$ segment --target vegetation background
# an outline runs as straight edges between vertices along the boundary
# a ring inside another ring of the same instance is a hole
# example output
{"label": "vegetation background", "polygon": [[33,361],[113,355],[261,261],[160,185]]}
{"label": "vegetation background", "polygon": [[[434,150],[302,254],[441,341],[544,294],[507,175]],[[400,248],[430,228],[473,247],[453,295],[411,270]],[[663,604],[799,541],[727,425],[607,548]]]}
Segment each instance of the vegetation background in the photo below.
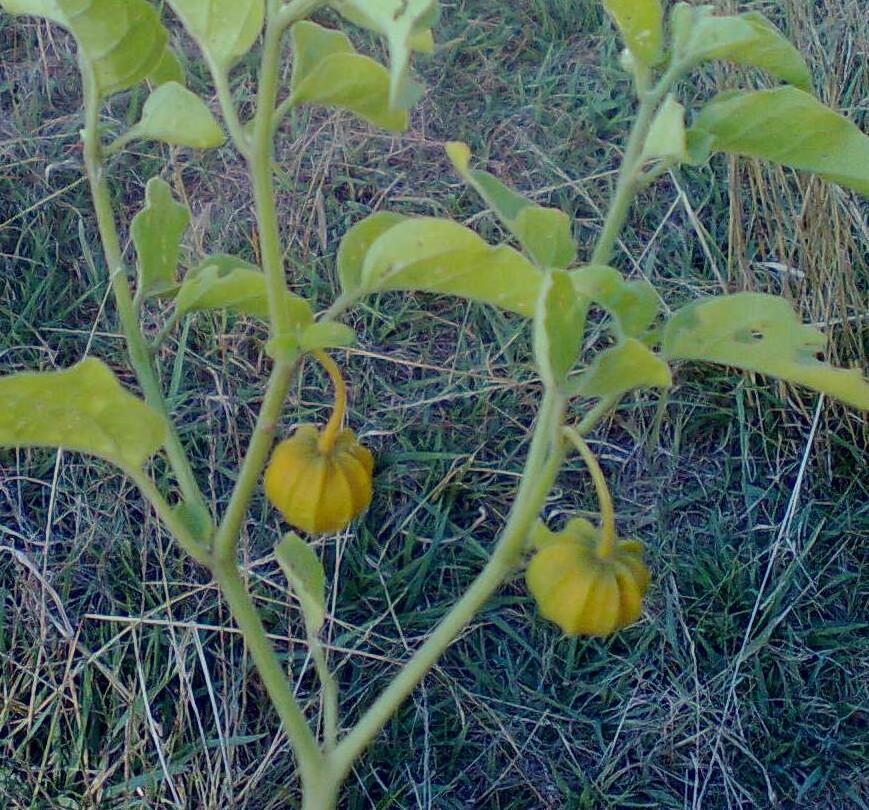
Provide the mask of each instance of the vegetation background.
{"label": "vegetation background", "polygon": [[[538,617],[520,579],[500,593],[452,648],[358,765],[346,788],[345,808],[864,808],[869,806],[869,624],[867,432],[863,417],[802,391],[723,369],[684,368],[666,404],[646,392],[628,400],[592,438],[613,486],[623,530],[646,541],[654,576],[644,620],[609,640],[567,640]],[[112,467],[74,453],[0,453],[0,797],[8,808],[279,808],[294,798],[293,768],[284,737],[224,606],[203,570],[185,560],[130,484]],[[499,177],[572,214],[585,258],[599,226],[631,111],[629,82],[617,65],[619,45],[596,0],[445,0],[437,54],[418,66],[430,89],[405,135],[393,138],[338,112],[302,109],[282,130],[277,150],[279,199],[292,285],[324,306],[337,288],[333,261],[339,239],[351,224],[375,209],[453,216],[498,239],[499,226],[449,170],[441,142],[463,138]],[[351,719],[425,635],[480,567],[511,502],[539,389],[530,359],[527,325],[492,309],[443,298],[390,294],[371,300],[352,316],[361,342],[343,357],[352,389],[351,423],[377,452],[375,503],[353,532],[320,541],[332,583],[326,633]],[[0,16],[0,367],[4,372],[69,365],[88,353],[102,356],[133,385],[116,325],[81,165],[79,85],[69,38],[43,24]],[[669,308],[707,293],[752,289],[782,292],[829,335],[836,360],[867,365],[867,202],[814,179],[747,161],[716,157],[709,167],[676,171],[642,195],[616,261],[627,274],[653,279]],[[217,506],[225,499],[253,421],[267,367],[262,324],[218,314],[198,314],[179,331],[158,360],[183,435]],[[185,253],[231,252],[257,260],[257,240],[242,163],[229,147],[205,153],[136,144],[112,172],[117,202],[128,224],[150,176],[161,171],[194,211]],[[808,54],[820,96],[866,128],[869,105],[869,23],[862,0],[768,0],[740,5],[769,14]],[[243,553],[252,588],[303,700],[315,685],[297,612],[270,551],[280,523],[260,497],[243,534]],[[589,480],[575,462],[560,479],[547,508],[552,524],[595,508]],[[285,423],[325,419],[326,381],[309,365],[294,388]],[[697,104],[718,88],[766,81],[757,74],[716,65],[684,91]],[[138,89],[111,102],[118,125],[131,121],[143,96]],[[190,43],[179,34],[195,90],[212,93]],[[251,99],[250,58],[234,74],[238,96]]]}

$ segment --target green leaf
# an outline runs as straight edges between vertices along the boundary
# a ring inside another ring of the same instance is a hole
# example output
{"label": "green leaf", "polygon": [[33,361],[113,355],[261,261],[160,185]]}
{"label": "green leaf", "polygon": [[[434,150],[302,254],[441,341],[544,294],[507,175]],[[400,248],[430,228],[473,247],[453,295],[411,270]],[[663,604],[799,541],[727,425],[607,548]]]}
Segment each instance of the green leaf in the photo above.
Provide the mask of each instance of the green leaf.
{"label": "green leaf", "polygon": [[815,358],[827,344],[824,335],[813,328],[802,323],[788,302],[776,296],[753,293],[738,293],[695,302],[679,310],[664,327],[662,345],[664,356],[670,359],[702,360],[767,374],[818,390],[857,408],[869,411],[869,384],[858,369],[837,369]]}
{"label": "green leaf", "polygon": [[[265,276],[256,266],[233,256],[219,254],[208,257],[185,275],[176,299],[176,310],[181,315],[194,311],[208,309],[227,309],[241,314],[250,315],[264,320],[268,319],[268,296]],[[309,304],[305,299],[286,291],[286,303],[292,324],[297,328],[305,327],[314,321]]]}
{"label": "green leaf", "polygon": [[204,504],[192,502],[180,502],[172,510],[188,529],[194,538],[206,545],[211,538],[215,528],[210,512]]}
{"label": "green leaf", "polygon": [[308,632],[315,635],[322,627],[325,617],[325,572],[316,552],[295,533],[291,532],[286,534],[274,548],[278,562],[284,572],[289,584],[299,601]]}
{"label": "green leaf", "polygon": [[545,267],[567,267],[576,257],[576,246],[571,234],[571,222],[565,213],[557,209],[538,206],[507,187],[492,175],[484,171],[469,169],[470,151],[466,144],[459,142],[448,142],[445,147],[448,156],[459,174],[466,183],[475,189],[538,265]]}
{"label": "green leaf", "polygon": [[628,338],[617,345],[599,353],[595,358],[592,364],[581,377],[575,392],[579,395],[592,398],[617,397],[635,388],[644,387],[668,388],[672,383],[671,372],[666,362],[635,338]]}
{"label": "green leaf", "polygon": [[168,0],[169,5],[201,48],[207,59],[223,70],[227,69],[250,49],[262,29],[265,7],[264,0]]}
{"label": "green leaf", "polygon": [[645,332],[657,315],[659,299],[654,287],[645,279],[626,281],[618,271],[606,265],[589,265],[571,272],[571,278],[577,292],[611,313],[615,319],[616,334],[621,337],[639,337]]}
{"label": "green leaf", "polygon": [[431,46],[430,29],[438,19],[438,0],[332,0],[331,5],[349,21],[378,33],[386,38],[390,55],[389,107],[393,110],[406,110],[418,100],[422,91],[421,87],[408,76],[410,53],[415,50],[429,51]]}
{"label": "green leaf", "polygon": [[155,68],[149,73],[147,78],[154,86],[158,86],[167,82],[176,82],[181,85],[186,85],[186,78],[184,69],[179,58],[172,48],[168,46],[164,50],[162,57]]}
{"label": "green leaf", "polygon": [[575,291],[569,275],[560,269],[545,274],[542,282],[534,322],[534,348],[537,365],[543,379],[548,387],[562,387],[578,356],[584,330],[587,302],[579,298]]}
{"label": "green leaf", "polygon": [[614,19],[625,41],[627,47],[635,57],[647,65],[655,65],[661,60],[663,53],[663,13],[660,0],[603,0],[603,5]]}
{"label": "green leaf", "polygon": [[293,25],[292,32],[294,61],[291,100],[294,105],[307,102],[333,106],[349,110],[377,126],[396,131],[405,130],[409,121],[406,111],[390,108],[389,96],[390,78],[388,70],[369,57],[356,53],[349,39],[341,32],[328,29],[308,21],[302,21]]}
{"label": "green leaf", "polygon": [[352,328],[344,324],[328,321],[314,323],[306,328],[300,333],[299,344],[302,350],[308,352],[319,349],[332,348],[338,348],[352,345],[356,340],[356,333]]}
{"label": "green leaf", "polygon": [[63,26],[73,34],[79,49],[80,57],[93,71],[98,93],[108,95],[133,86],[150,74],[161,61],[168,37],[157,12],[146,0],[126,0],[122,3],[112,0],[0,0],[0,6],[10,13],[40,16]]}
{"label": "green leaf", "polygon": [[337,255],[337,270],[343,291],[347,294],[354,294],[361,289],[361,281],[363,262],[373,242],[384,233],[399,223],[404,221],[408,218],[396,213],[384,211],[371,214],[353,225],[345,234],[340,243]]}
{"label": "green leaf", "polygon": [[780,79],[805,90],[811,89],[811,74],[801,54],[766,17],[757,12],[750,12],[737,16],[713,16],[709,7],[693,8],[693,20],[689,31],[679,37],[684,40],[679,47],[678,59],[690,67],[708,60],[721,59],[763,69]]}
{"label": "green leaf", "polygon": [[164,443],[167,427],[162,416],[124,388],[106,364],[89,357],[69,369],[49,372],[29,372],[0,377],[0,447],[61,447],[102,457],[127,470],[139,468]]}
{"label": "green leaf", "polygon": [[162,295],[173,292],[177,289],[176,273],[180,240],[189,222],[190,217],[187,207],[175,201],[168,184],[158,177],[153,177],[147,183],[145,193],[145,205],[133,218],[131,225],[131,234],[137,253],[138,285],[139,295],[149,297]]}
{"label": "green leaf", "polygon": [[143,107],[141,118],[123,137],[124,142],[136,139],[152,139],[175,145],[197,148],[209,148],[221,145],[225,141],[225,136],[205,103],[192,92],[176,82],[170,81],[160,85],[150,94]]}
{"label": "green leaf", "polygon": [[487,303],[528,316],[534,314],[541,278],[541,272],[518,252],[505,245],[491,247],[471,230],[451,221],[435,218],[421,217],[406,220],[389,229],[374,241],[364,259],[361,277],[362,288],[369,292],[377,290],[419,290],[444,293]]}
{"label": "green leaf", "polygon": [[828,180],[853,189],[869,197],[869,139],[856,125],[819,102],[811,95],[792,87],[782,87],[777,89],[731,94],[714,99],[700,111],[691,130],[706,136],[712,149],[763,159],[815,173]]}
{"label": "green leaf", "polygon": [[673,160],[681,162],[686,158],[686,133],[684,116],[685,112],[684,106],[677,102],[671,93],[658,110],[652,123],[644,145],[642,160],[658,159]]}

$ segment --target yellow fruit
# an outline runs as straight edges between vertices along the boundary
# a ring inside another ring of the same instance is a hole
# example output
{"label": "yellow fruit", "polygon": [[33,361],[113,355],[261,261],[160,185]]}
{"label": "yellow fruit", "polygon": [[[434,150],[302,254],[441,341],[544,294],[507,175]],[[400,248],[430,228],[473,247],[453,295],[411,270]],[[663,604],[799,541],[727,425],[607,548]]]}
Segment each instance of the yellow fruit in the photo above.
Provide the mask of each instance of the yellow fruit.
{"label": "yellow fruit", "polygon": [[372,495],[372,478],[373,460],[370,451],[359,443],[353,431],[344,428],[330,443],[322,441],[329,428],[321,432],[315,425],[306,424],[300,426],[292,437],[284,440],[276,446],[265,473],[265,491],[270,501],[292,526],[312,534],[338,531],[346,526],[369,505]]}
{"label": "yellow fruit", "polygon": [[569,523],[563,532],[543,537],[542,547],[531,560],[526,571],[526,582],[543,616],[559,625],[567,635],[607,635],[637,620],[641,614],[642,600],[649,583],[649,572],[642,558],[642,544],[635,540],[617,540],[606,553],[601,553],[600,531],[586,521],[576,520]]}

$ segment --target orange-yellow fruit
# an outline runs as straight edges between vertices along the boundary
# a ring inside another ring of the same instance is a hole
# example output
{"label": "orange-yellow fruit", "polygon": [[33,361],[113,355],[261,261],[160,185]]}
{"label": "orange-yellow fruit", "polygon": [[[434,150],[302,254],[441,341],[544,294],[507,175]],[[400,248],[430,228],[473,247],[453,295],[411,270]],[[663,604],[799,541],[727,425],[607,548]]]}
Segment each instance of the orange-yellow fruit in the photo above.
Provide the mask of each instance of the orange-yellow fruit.
{"label": "orange-yellow fruit", "polygon": [[346,429],[340,432],[329,450],[321,449],[321,432],[313,424],[300,425],[293,436],[280,442],[275,448],[265,473],[264,483],[267,497],[292,526],[312,534],[334,532],[344,528],[369,505],[372,495],[372,481],[373,459],[369,450],[360,444],[352,430]]}
{"label": "orange-yellow fruit", "polygon": [[571,521],[563,532],[552,536],[534,556],[527,567],[526,582],[543,616],[559,625],[567,635],[607,635],[637,620],[641,614],[642,600],[649,583],[649,572],[642,558],[642,544],[635,540],[617,540],[611,554],[604,556],[598,555],[599,531],[584,521]]}

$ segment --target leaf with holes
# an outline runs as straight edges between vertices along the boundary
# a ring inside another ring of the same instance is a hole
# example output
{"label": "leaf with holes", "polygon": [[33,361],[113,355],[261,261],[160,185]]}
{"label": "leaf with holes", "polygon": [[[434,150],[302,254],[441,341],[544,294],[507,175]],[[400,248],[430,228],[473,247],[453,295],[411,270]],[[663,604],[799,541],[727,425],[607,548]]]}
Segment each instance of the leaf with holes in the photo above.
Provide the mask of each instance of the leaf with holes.
{"label": "leaf with holes", "polygon": [[29,372],[0,377],[0,447],[60,447],[102,457],[127,470],[139,468],[164,443],[167,427],[163,417],[123,387],[109,368],[97,359],[89,358],[68,369],[48,372]]}
{"label": "leaf with holes", "polygon": [[858,369],[837,369],[815,357],[826,346],[826,337],[815,329],[802,323],[788,302],[776,296],[752,293],[739,293],[692,303],[675,313],[663,329],[663,355],[668,359],[702,360],[767,374],[823,392],[854,407],[869,411],[869,384]]}

